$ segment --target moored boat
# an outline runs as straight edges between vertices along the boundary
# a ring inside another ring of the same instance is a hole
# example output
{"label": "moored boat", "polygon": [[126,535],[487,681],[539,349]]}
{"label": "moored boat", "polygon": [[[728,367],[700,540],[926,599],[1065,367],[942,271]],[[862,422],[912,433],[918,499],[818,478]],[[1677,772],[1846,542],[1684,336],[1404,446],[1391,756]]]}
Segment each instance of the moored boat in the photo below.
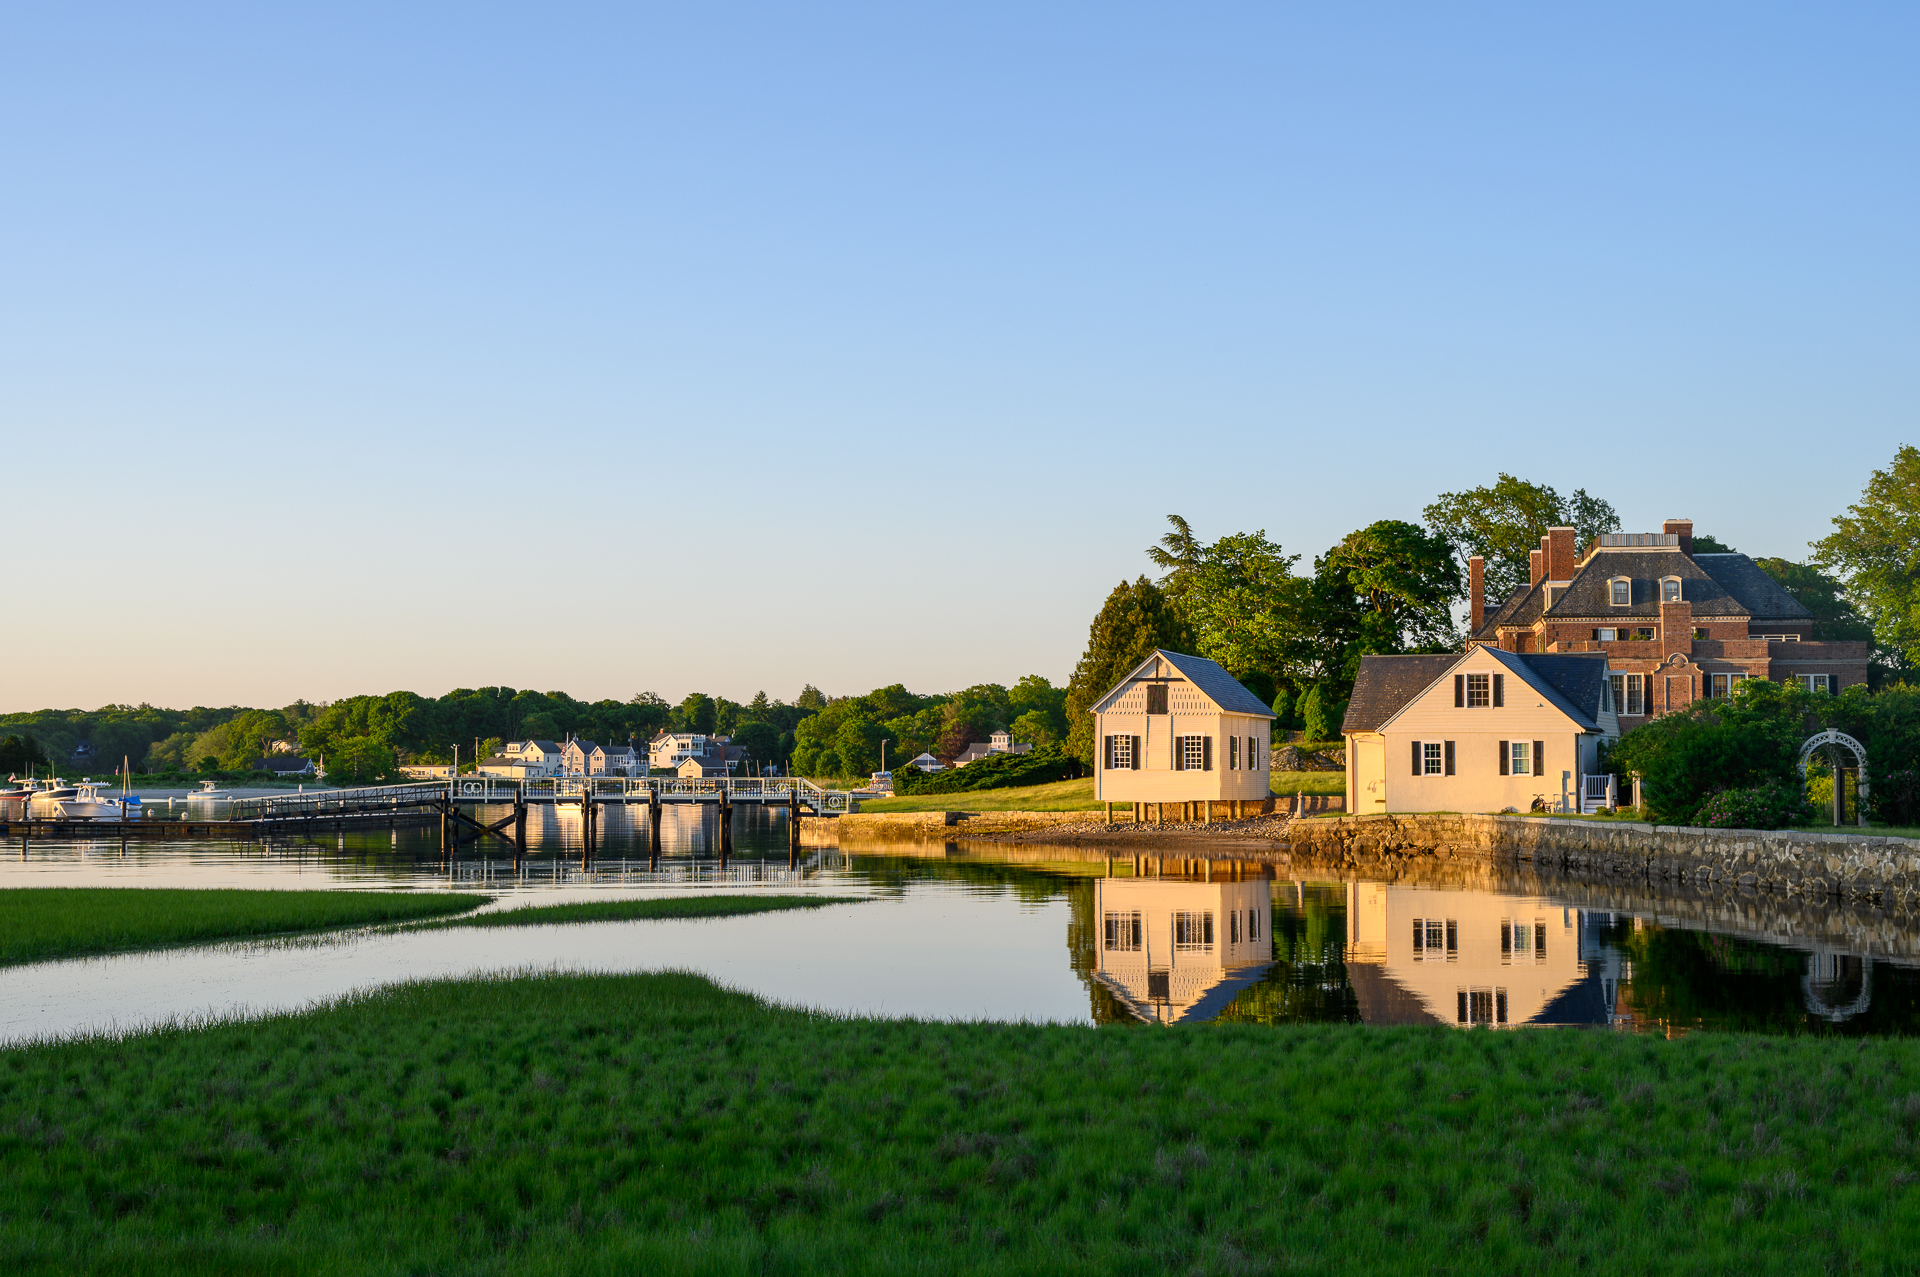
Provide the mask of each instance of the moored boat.
{"label": "moored boat", "polygon": [[190,792],[186,797],[189,801],[206,800],[225,800],[231,797],[229,793],[217,789],[215,781],[207,780],[200,782],[200,789]]}
{"label": "moored boat", "polygon": [[63,818],[71,820],[118,820],[127,818],[131,806],[138,803],[138,799],[105,798],[102,793],[104,785],[84,780],[76,789],[75,796],[58,800],[58,805]]}

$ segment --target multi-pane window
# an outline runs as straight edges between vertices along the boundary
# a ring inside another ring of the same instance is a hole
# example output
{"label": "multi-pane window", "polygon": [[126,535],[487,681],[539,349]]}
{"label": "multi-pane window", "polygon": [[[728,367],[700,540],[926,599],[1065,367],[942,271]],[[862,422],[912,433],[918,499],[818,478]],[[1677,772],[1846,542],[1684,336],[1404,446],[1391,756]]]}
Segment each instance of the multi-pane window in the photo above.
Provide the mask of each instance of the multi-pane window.
{"label": "multi-pane window", "polygon": [[1533,772],[1531,742],[1523,741],[1508,741],[1510,753],[1510,772],[1514,775],[1529,775]]}
{"label": "multi-pane window", "polygon": [[1603,642],[1613,642],[1618,640],[1618,629],[1602,627],[1593,629],[1592,634],[1594,641]]}
{"label": "multi-pane window", "polygon": [[1710,676],[1710,698],[1725,698],[1730,696],[1739,683],[1748,677],[1744,674],[1733,674],[1717,673]]}
{"label": "multi-pane window", "polygon": [[1241,941],[1241,917],[1238,910],[1228,912],[1229,929],[1228,942],[1232,945],[1239,945]]}
{"label": "multi-pane window", "polygon": [[1423,758],[1423,775],[1441,775],[1444,770],[1444,758],[1443,745],[1438,742],[1424,742],[1422,746]]}
{"label": "multi-pane window", "polygon": [[1248,910],[1247,921],[1247,937],[1249,942],[1257,942],[1260,937],[1260,912],[1256,909]]}
{"label": "multi-pane window", "polygon": [[1506,1024],[1508,1020],[1508,999],[1507,990],[1503,988],[1482,988],[1478,989],[1461,989],[1457,991],[1457,1023],[1466,1025],[1489,1024]]}
{"label": "multi-pane window", "polygon": [[1629,606],[1631,602],[1631,580],[1624,578],[1617,578],[1610,581],[1610,601],[1612,606]]}
{"label": "multi-pane window", "polygon": [[1173,916],[1174,944],[1176,950],[1199,951],[1211,950],[1214,943],[1214,914],[1210,912],[1176,912]]}
{"label": "multi-pane window", "polygon": [[1205,765],[1205,745],[1207,738],[1202,736],[1184,736],[1177,738],[1176,743],[1181,770],[1202,770]]}
{"label": "multi-pane window", "polygon": [[1466,707],[1488,707],[1491,703],[1491,675],[1486,673],[1468,673],[1466,677]]}
{"label": "multi-pane window", "polygon": [[1259,737],[1248,737],[1248,755],[1249,767],[1255,770],[1261,770],[1264,762],[1264,752],[1259,749]]}
{"label": "multi-pane window", "polygon": [[1435,918],[1414,918],[1413,923],[1413,947],[1416,960],[1437,961],[1458,959],[1458,925],[1456,920]]}
{"label": "multi-pane window", "polygon": [[1613,706],[1616,712],[1623,715],[1636,716],[1644,714],[1645,676],[1638,674],[1611,674],[1610,678]]}
{"label": "multi-pane window", "polygon": [[1801,674],[1794,676],[1804,689],[1810,692],[1831,692],[1836,690],[1833,685],[1833,676],[1825,674]]}
{"label": "multi-pane window", "polygon": [[1668,603],[1681,601],[1681,582],[1676,578],[1666,578],[1661,581],[1661,596],[1662,602]]}
{"label": "multi-pane window", "polygon": [[1228,739],[1229,748],[1228,753],[1228,770],[1237,770],[1239,766],[1239,738],[1231,735]]}
{"label": "multi-pane window", "polygon": [[1138,952],[1143,946],[1144,930],[1141,912],[1130,912],[1108,913],[1104,914],[1104,945],[1106,950],[1118,952]]}
{"label": "multi-pane window", "polygon": [[1129,735],[1116,735],[1108,738],[1108,744],[1111,770],[1130,770],[1134,767],[1133,744],[1135,738]]}
{"label": "multi-pane window", "polygon": [[1517,919],[1506,919],[1501,921],[1501,949],[1503,962],[1528,961],[1539,963],[1544,962],[1546,954],[1546,924],[1542,921],[1529,922]]}

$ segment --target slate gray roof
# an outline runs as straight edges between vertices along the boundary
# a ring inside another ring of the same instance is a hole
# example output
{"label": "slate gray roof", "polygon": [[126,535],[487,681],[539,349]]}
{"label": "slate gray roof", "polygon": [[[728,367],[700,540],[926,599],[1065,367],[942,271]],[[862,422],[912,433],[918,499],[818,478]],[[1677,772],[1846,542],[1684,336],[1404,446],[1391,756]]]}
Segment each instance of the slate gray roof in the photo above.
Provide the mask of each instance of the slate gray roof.
{"label": "slate gray roof", "polygon": [[[1646,550],[1604,550],[1591,556],[1546,612],[1547,617],[1605,618],[1624,617],[1655,619],[1659,616],[1659,582],[1668,576],[1681,578],[1683,599],[1691,604],[1694,617],[1748,615],[1748,609],[1730,592],[1688,556],[1674,551]],[[1623,608],[1611,605],[1609,582],[1619,576],[1632,578],[1631,603]]]}
{"label": "slate gray roof", "polygon": [[1742,602],[1754,618],[1806,620],[1812,614],[1749,556],[1737,553],[1695,555],[1697,564],[1727,591]]}
{"label": "slate gray roof", "polygon": [[553,741],[541,740],[531,740],[526,742],[546,753],[561,753],[561,747]]}
{"label": "slate gray roof", "polygon": [[[1436,655],[1381,655],[1363,657],[1341,731],[1374,731],[1463,659],[1461,654]],[[1605,654],[1555,654],[1521,655],[1490,647],[1484,650],[1516,676],[1520,681],[1585,729],[1597,730],[1602,681],[1608,672]],[[1509,688],[1508,700],[1522,693]]]}
{"label": "slate gray roof", "polygon": [[1500,626],[1530,626],[1539,619],[1542,602],[1542,592],[1539,585],[1517,587],[1507,598],[1486,614],[1481,630],[1474,637],[1486,636],[1491,638]]}
{"label": "slate gray roof", "polygon": [[[1604,653],[1582,654],[1516,654],[1490,648],[1488,653],[1519,675],[1552,704],[1587,729],[1594,730],[1599,726],[1597,717],[1601,701],[1601,682],[1607,674],[1608,658]],[[1510,689],[1507,695],[1510,703],[1515,693]]]}
{"label": "slate gray roof", "polygon": [[1216,662],[1201,657],[1156,649],[1156,654],[1163,658],[1226,712],[1273,718],[1272,711]]}
{"label": "slate gray roof", "polygon": [[1363,657],[1342,726],[1342,732],[1375,730],[1402,707],[1462,659],[1462,654],[1433,655],[1371,655]]}

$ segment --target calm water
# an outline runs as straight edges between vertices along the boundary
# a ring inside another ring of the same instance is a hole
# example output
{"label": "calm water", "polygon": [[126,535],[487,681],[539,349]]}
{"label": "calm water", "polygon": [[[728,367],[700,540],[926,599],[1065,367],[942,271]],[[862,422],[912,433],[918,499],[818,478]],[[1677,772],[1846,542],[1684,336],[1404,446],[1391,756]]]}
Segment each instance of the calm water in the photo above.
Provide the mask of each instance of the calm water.
{"label": "calm water", "polygon": [[0,886],[86,885],[400,889],[494,895],[496,909],[573,899],[720,891],[862,896],[865,903],[749,918],[397,933],[373,931],[11,968],[0,992],[0,1040],[146,1024],[163,1019],[298,1007],[382,982],[506,970],[695,970],[786,1003],[891,1015],[1089,1022],[1202,1020],[1599,1026],[1659,1032],[1736,1028],[1773,1032],[1905,1033],[1920,1025],[1920,943],[1887,916],[1766,896],[1718,898],[1468,868],[1451,881],[1381,881],[1219,860],[1102,858],[1087,849],[910,843],[808,852],[789,867],[783,814],[742,809],[731,861],[718,862],[715,817],[693,808],[667,807],[661,860],[648,865],[643,809],[607,811],[597,856],[583,860],[577,812],[532,809],[529,854],[515,861],[506,843],[444,863],[433,835],[415,831],[355,833],[277,844],[72,842],[9,843],[0,862]]}

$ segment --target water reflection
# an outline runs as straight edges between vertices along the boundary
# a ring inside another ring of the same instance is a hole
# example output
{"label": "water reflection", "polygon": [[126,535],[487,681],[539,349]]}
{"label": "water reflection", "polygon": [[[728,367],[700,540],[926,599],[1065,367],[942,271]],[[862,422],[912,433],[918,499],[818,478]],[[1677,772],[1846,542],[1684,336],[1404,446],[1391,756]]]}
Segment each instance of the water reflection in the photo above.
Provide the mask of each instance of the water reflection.
{"label": "water reflection", "polygon": [[784,811],[741,809],[726,859],[711,809],[667,808],[659,857],[651,856],[644,809],[609,808],[590,856],[576,811],[534,811],[529,855],[486,843],[444,859],[431,830],[362,830],[268,843],[159,843],[50,839],[0,861],[0,885],[352,886],[488,892],[515,901],[714,890],[861,893],[884,902],[859,909],[687,926],[612,924],[602,927],[343,940],[319,966],[301,970],[252,946],[14,970],[0,993],[0,1033],[140,1020],[175,1009],[170,984],[186,978],[191,1010],[284,1005],[388,979],[545,964],[611,971],[689,967],[786,1001],[851,1011],[1157,1025],[1217,1019],[1257,1023],[1439,1024],[1460,1028],[1580,1025],[1665,1033],[1724,1028],[1776,1033],[1908,1033],[1920,1028],[1920,933],[1900,916],[1790,897],[1711,895],[1648,884],[1549,878],[1538,872],[1472,866],[1440,881],[1214,860],[1107,859],[1085,848],[912,842],[810,847],[790,862]]}

